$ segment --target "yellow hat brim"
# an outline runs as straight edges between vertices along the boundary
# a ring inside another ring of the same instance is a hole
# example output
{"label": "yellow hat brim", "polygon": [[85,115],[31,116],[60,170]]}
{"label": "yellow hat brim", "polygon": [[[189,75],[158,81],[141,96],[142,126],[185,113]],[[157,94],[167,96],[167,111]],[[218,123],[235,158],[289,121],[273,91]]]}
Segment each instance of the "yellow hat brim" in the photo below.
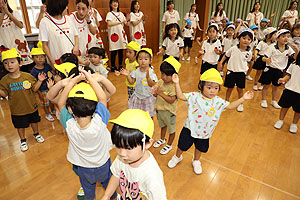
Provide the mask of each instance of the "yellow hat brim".
{"label": "yellow hat brim", "polygon": [[[69,93],[68,97],[73,97],[82,98],[88,100],[90,100],[98,102],[98,100],[97,96],[95,92],[91,86],[90,84],[82,82],[74,86],[70,92]],[[80,90],[80,93],[76,93],[79,92]]]}
{"label": "yellow hat brim", "polygon": [[152,59],[153,55],[152,49],[148,48],[143,48],[138,51],[140,52],[144,52],[142,51],[149,53]]}
{"label": "yellow hat brim", "polygon": [[39,55],[45,55],[45,51],[44,53],[43,49],[39,48],[32,48],[31,53],[32,56]]}
{"label": "yellow hat brim", "polygon": [[202,74],[200,78],[200,81],[214,82],[219,84],[222,85],[223,83],[223,82],[222,78],[220,74],[216,69],[212,68],[210,69],[209,69]]}
{"label": "yellow hat brim", "polygon": [[67,63],[63,63],[59,65],[55,64],[54,65],[55,69],[56,69],[60,72],[64,74],[65,74],[66,77],[69,77],[69,74],[72,69],[76,67],[76,65],[72,63],[66,62]]}
{"label": "yellow hat brim", "polygon": [[1,54],[2,60],[2,62],[7,59],[14,58],[21,58],[21,56],[15,48],[12,48],[12,49],[5,51],[4,50]]}
{"label": "yellow hat brim", "polygon": [[178,73],[180,68],[181,68],[181,63],[176,60],[173,56],[170,56],[163,61],[167,62],[171,65],[172,65],[176,72]]}
{"label": "yellow hat brim", "polygon": [[140,45],[140,44],[134,41],[132,41],[128,43],[125,47],[128,49],[130,49],[138,52],[139,51],[141,46]]}

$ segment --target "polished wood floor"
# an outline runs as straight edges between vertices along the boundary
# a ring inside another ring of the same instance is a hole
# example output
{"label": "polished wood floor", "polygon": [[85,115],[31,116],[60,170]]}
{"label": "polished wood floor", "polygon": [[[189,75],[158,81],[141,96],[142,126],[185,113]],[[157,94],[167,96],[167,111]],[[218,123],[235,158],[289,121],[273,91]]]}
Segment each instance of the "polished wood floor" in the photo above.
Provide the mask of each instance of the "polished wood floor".
{"label": "polished wood floor", "polygon": [[[292,134],[287,131],[292,120],[293,113],[290,109],[282,129],[277,131],[272,125],[278,120],[279,111],[270,106],[265,109],[260,107],[261,92],[255,92],[254,99],[245,103],[243,113],[239,113],[235,110],[225,111],[211,139],[209,151],[201,157],[203,171],[202,175],[194,175],[191,162],[193,155],[194,148],[183,154],[184,160],[173,169],[167,168],[167,163],[175,153],[178,137],[187,114],[186,106],[180,101],[178,105],[176,138],[171,152],[166,155],[159,155],[160,149],[150,148],[163,171],[167,194],[169,200],[200,200],[213,199],[222,200],[233,199],[240,200],[244,199],[249,200],[287,200],[300,199],[300,133]],[[0,200],[46,200],[50,199],[63,200],[76,199],[77,192],[80,186],[79,180],[72,170],[71,165],[66,159],[66,154],[68,146],[68,137],[64,135],[62,127],[57,120],[52,123],[48,122],[42,109],[39,110],[42,118],[39,128],[46,141],[42,144],[38,144],[33,138],[31,129],[26,129],[29,147],[27,152],[19,152],[19,138],[10,120],[10,113],[7,101],[3,99],[0,104]],[[194,64],[195,49],[190,62],[184,62],[179,74],[183,92],[196,91],[199,78],[200,65]],[[111,99],[109,109],[113,118],[117,117],[120,113],[126,109],[127,101],[127,94],[124,77],[115,77],[114,74],[109,74],[109,79],[117,86],[117,92]],[[160,77],[159,67],[162,57],[155,57],[153,63],[156,73]],[[160,130],[156,119],[154,116],[155,128],[154,139],[158,139],[160,135]],[[103,193],[103,189],[100,185],[97,189],[97,199],[100,199]],[[225,98],[226,88],[222,87],[219,96]],[[251,90],[253,82],[247,81],[247,89]],[[234,90],[231,100],[237,99],[237,94]],[[113,160],[117,154],[113,149],[111,154]],[[255,76],[253,71],[250,76]],[[107,127],[111,130],[111,124]],[[270,102],[270,95],[267,100]]]}

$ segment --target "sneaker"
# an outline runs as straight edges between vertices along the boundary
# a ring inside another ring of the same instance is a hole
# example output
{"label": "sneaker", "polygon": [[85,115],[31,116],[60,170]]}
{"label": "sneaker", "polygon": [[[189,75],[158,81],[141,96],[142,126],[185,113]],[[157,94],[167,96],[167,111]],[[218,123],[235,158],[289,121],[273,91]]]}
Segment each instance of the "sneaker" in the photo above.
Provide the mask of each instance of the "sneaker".
{"label": "sneaker", "polygon": [[47,120],[51,122],[55,121],[55,120],[50,113],[49,114],[45,114],[47,115],[45,116]]}
{"label": "sneaker", "polygon": [[270,104],[274,107],[274,108],[279,109],[281,108],[275,100],[272,100]]}
{"label": "sneaker", "polygon": [[162,139],[158,140],[158,141],[154,143],[153,147],[156,148],[160,147],[161,145],[166,143],[166,139],[163,140]]}
{"label": "sneaker", "polygon": [[198,64],[198,57],[195,57],[195,63]]}
{"label": "sneaker", "polygon": [[28,147],[27,142],[22,142],[20,145],[20,150],[23,151],[23,152],[28,150]]}
{"label": "sneaker", "polygon": [[168,163],[168,167],[170,168],[174,168],[181,160],[182,162],[183,156],[181,155],[179,159],[175,154],[169,162]]}
{"label": "sneaker", "polygon": [[161,149],[160,154],[164,155],[168,153],[172,148],[172,146],[168,145],[167,145]]}
{"label": "sneaker", "polygon": [[260,86],[259,86],[258,90],[261,90],[259,91],[263,90],[263,87],[265,86],[262,85]]}
{"label": "sneaker", "polygon": [[294,133],[298,132],[297,131],[297,124],[293,124],[293,122],[290,126],[289,132]]}
{"label": "sneaker", "polygon": [[223,78],[224,73],[222,70],[220,73],[221,78],[222,76]]}
{"label": "sneaker", "polygon": [[281,129],[283,125],[283,120],[279,120],[274,124],[274,128],[279,129]]}
{"label": "sneaker", "polygon": [[237,108],[238,113],[239,112],[243,112],[244,111],[243,106],[243,104],[240,104]]}
{"label": "sneaker", "polygon": [[258,86],[256,85],[254,85],[253,88],[253,90],[257,91],[258,90]]}
{"label": "sneaker", "polygon": [[252,81],[253,79],[253,78],[249,76],[251,75],[247,75],[246,78],[247,80]]}
{"label": "sneaker", "polygon": [[38,143],[43,143],[44,142],[44,138],[40,135],[39,134],[35,136],[34,134],[34,137]]}
{"label": "sneaker", "polygon": [[85,196],[84,191],[82,187],[81,186],[77,194],[77,199],[80,200],[82,199],[83,200]]}
{"label": "sneaker", "polygon": [[266,108],[268,107],[267,101],[266,100],[262,100],[261,103],[261,107]]}
{"label": "sneaker", "polygon": [[189,56],[186,60],[186,61],[190,61],[190,57]]}
{"label": "sneaker", "polygon": [[202,171],[201,162],[198,160],[193,160],[192,163],[194,170],[195,173],[199,175],[200,173],[201,175]]}
{"label": "sneaker", "polygon": [[185,60],[183,56],[181,60],[184,61]]}

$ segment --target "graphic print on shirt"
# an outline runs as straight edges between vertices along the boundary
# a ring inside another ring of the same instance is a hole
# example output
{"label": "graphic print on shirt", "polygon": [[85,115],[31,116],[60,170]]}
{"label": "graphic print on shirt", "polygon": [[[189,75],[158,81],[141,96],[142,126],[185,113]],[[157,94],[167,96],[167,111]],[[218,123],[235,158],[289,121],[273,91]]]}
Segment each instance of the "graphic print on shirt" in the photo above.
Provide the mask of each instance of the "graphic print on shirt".
{"label": "graphic print on shirt", "polygon": [[31,83],[27,80],[21,82],[8,84],[9,87],[11,92],[21,90],[27,90],[31,88]]}

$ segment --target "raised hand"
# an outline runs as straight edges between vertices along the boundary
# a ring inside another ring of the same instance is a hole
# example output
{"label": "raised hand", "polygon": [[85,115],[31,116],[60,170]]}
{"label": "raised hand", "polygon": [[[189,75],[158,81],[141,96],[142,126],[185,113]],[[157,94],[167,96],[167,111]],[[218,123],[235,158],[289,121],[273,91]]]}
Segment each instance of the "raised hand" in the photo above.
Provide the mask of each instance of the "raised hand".
{"label": "raised hand", "polygon": [[128,76],[129,75],[129,71],[123,68],[120,70],[120,74],[123,75]]}
{"label": "raised hand", "polygon": [[179,83],[179,79],[178,74],[174,73],[172,76],[172,79],[173,83],[178,84]]}
{"label": "raised hand", "polygon": [[47,83],[47,86],[49,90],[54,84],[54,83],[53,79],[49,78],[46,83]]}
{"label": "raised hand", "polygon": [[71,76],[60,81],[60,84],[63,86],[61,87],[66,87],[70,81],[75,75],[76,74],[72,74]]}
{"label": "raised hand", "polygon": [[245,100],[249,100],[253,98],[254,96],[254,92],[252,91],[246,91],[248,92],[244,93],[243,97]]}
{"label": "raised hand", "polygon": [[43,72],[41,73],[39,73],[38,76],[38,80],[41,82],[43,82],[47,77],[45,73]]}

